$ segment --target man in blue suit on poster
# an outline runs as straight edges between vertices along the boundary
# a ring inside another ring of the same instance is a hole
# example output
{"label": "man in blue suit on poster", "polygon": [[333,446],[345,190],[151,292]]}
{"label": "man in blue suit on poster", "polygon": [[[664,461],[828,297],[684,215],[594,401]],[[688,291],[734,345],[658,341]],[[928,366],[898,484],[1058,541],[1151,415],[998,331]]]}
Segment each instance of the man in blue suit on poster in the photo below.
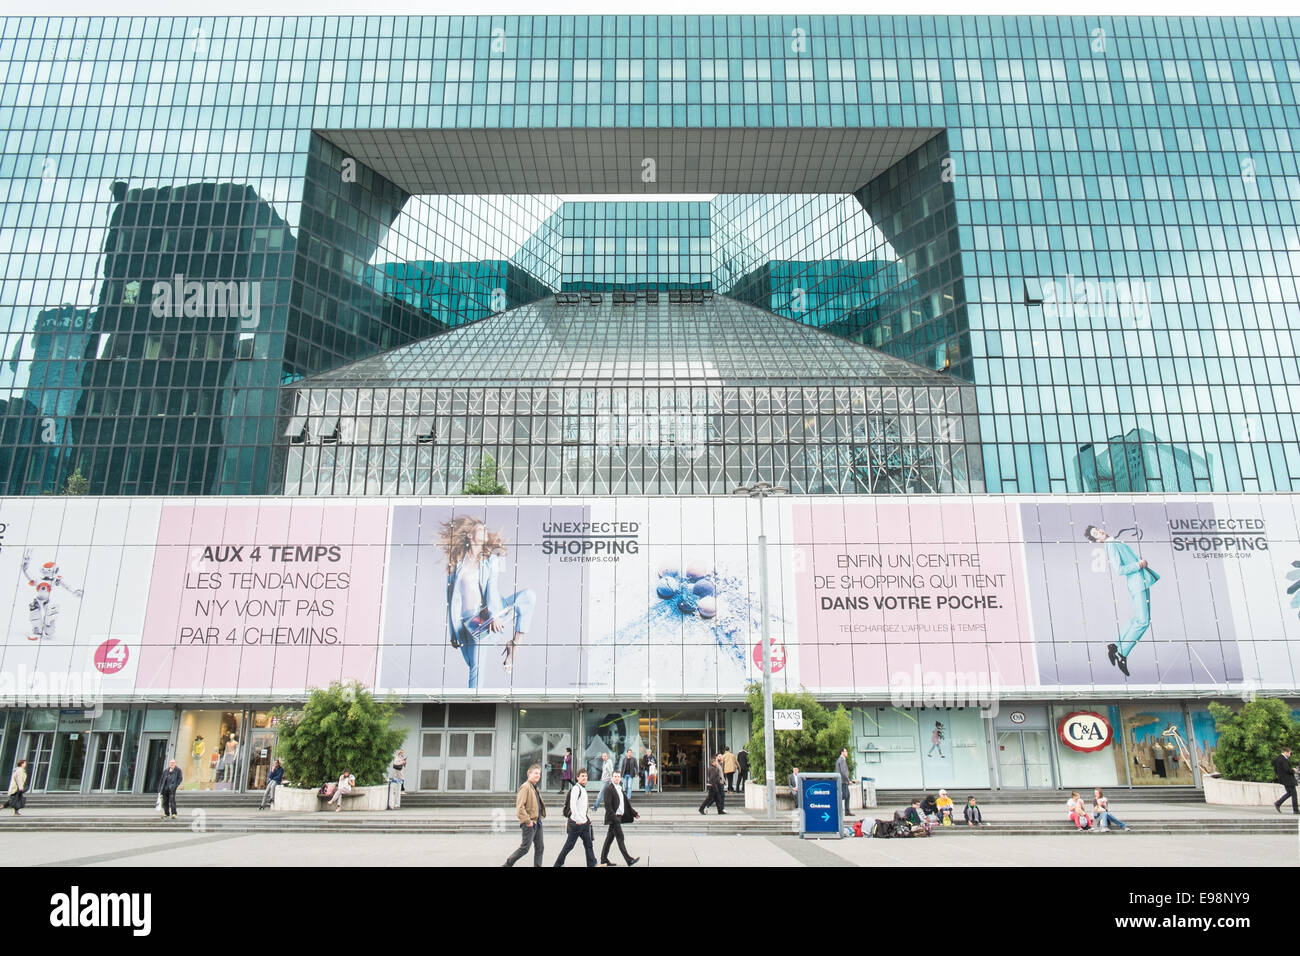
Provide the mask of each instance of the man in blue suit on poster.
{"label": "man in blue suit on poster", "polygon": [[1112,567],[1122,576],[1133,603],[1133,615],[1128,624],[1115,643],[1109,644],[1107,648],[1109,661],[1128,678],[1127,656],[1150,628],[1150,587],[1160,579],[1127,543],[1109,535],[1104,529],[1089,525],[1085,531],[1085,540],[1103,545]]}

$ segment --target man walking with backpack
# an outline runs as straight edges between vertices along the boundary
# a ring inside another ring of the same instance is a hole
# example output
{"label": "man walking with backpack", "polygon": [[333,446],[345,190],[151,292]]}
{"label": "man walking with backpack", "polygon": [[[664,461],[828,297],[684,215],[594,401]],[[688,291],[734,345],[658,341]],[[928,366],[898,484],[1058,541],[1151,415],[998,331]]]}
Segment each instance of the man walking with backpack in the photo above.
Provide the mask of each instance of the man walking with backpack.
{"label": "man walking with backpack", "polygon": [[589,811],[586,787],[588,780],[588,771],[584,768],[578,771],[576,779],[566,796],[563,813],[567,820],[567,834],[565,843],[553,866],[563,867],[568,853],[578,841],[582,841],[586,857],[586,866],[596,867],[596,860],[593,849],[593,834]]}

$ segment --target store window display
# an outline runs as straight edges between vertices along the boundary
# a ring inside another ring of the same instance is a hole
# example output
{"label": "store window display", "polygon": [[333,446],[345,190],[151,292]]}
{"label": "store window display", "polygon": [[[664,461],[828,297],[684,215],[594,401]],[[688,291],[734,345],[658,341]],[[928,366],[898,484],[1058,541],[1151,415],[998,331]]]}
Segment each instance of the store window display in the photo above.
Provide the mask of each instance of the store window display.
{"label": "store window display", "polygon": [[1193,785],[1195,781],[1192,766],[1193,761],[1186,740],[1187,736],[1181,709],[1144,707],[1140,705],[1124,705],[1121,710],[1128,751],[1128,769],[1131,786]]}
{"label": "store window display", "polygon": [[182,789],[195,790],[237,789],[238,785],[237,769],[240,753],[240,714],[236,712],[215,710],[182,711],[177,749],[182,754],[188,753],[189,758]]}

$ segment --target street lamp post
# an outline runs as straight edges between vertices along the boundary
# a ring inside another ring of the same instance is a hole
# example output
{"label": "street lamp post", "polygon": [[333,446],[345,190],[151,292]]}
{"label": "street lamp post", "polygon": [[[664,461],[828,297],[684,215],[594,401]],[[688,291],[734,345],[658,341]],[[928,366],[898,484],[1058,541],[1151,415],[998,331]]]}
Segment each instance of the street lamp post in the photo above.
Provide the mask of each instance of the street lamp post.
{"label": "street lamp post", "polygon": [[765,530],[765,512],[764,499],[770,495],[783,495],[787,490],[761,481],[750,487],[735,488],[734,494],[758,498],[760,515],[759,557],[761,633],[763,680],[764,740],[767,819],[775,820],[775,794],[776,780],[774,758],[773,707],[771,677],[771,654],[767,542]]}

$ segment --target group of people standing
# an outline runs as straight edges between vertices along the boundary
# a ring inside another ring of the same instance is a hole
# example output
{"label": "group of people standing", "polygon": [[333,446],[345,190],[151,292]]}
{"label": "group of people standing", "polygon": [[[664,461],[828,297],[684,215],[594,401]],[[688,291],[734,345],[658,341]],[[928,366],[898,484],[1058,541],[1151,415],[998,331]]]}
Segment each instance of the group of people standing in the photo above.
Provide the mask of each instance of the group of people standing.
{"label": "group of people standing", "polygon": [[[589,804],[588,771],[582,767],[576,773],[564,795],[563,813],[566,819],[566,840],[553,866],[563,866],[568,854],[578,843],[582,843],[588,867],[617,865],[608,860],[611,848],[616,842],[627,866],[634,866],[641,858],[631,856],[626,846],[623,825],[640,818],[631,803],[630,791],[625,790],[622,770],[611,770],[609,779],[602,784],[595,807]],[[536,763],[528,768],[527,778],[516,793],[516,813],[521,831],[521,844],[507,859],[503,866],[511,867],[532,848],[535,867],[542,867],[544,850],[543,823],[546,816],[546,809],[540,785],[541,767]],[[595,855],[592,816],[603,800],[605,804],[606,835],[598,863]],[[607,764],[609,755],[603,755]]]}

